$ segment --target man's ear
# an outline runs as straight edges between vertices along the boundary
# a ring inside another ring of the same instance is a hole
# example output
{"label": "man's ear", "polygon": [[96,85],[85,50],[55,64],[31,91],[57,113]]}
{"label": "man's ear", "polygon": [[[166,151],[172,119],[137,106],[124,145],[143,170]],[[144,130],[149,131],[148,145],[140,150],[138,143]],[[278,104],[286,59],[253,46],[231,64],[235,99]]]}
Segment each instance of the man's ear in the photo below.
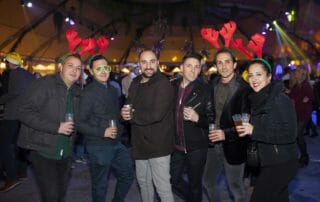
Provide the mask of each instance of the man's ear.
{"label": "man's ear", "polygon": [[94,75],[93,72],[93,70],[89,67],[87,68],[92,76]]}

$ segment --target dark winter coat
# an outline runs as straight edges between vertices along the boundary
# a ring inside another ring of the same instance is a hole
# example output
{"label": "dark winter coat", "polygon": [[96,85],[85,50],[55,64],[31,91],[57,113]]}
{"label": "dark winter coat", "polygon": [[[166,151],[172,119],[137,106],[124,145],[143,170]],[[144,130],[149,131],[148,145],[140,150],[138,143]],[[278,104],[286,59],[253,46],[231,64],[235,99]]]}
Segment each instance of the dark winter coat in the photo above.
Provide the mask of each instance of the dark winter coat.
{"label": "dark winter coat", "polygon": [[297,134],[297,121],[294,107],[289,97],[283,93],[284,87],[281,82],[276,82],[270,84],[266,87],[257,93],[252,93],[249,97],[252,112],[251,115],[251,123],[254,127],[252,136],[250,137],[254,140],[258,141],[258,149],[261,162],[261,166],[273,165],[283,163],[292,160],[297,159],[298,154],[298,150],[296,142]]}
{"label": "dark winter coat", "polygon": [[158,71],[147,83],[140,83],[141,79],[141,75],[134,79],[130,86],[128,99],[126,103],[133,104],[134,111],[132,120],[130,121],[131,125],[133,153],[134,159],[146,159],[160,157],[168,155],[172,153],[174,146],[174,125],[173,111],[174,97],[173,88],[167,78]]}
{"label": "dark winter coat", "polygon": [[[20,147],[50,154],[54,154],[57,147],[58,139],[59,138],[58,131],[61,122],[64,122],[65,118],[67,99],[67,87],[59,74],[55,74],[37,79],[31,85],[23,96],[23,101],[19,109],[19,119],[22,123],[19,135],[18,144]],[[71,88],[73,99],[73,109],[75,128],[77,128],[79,102],[80,98],[80,88],[74,84]],[[74,141],[74,132],[71,137],[70,145]]]}

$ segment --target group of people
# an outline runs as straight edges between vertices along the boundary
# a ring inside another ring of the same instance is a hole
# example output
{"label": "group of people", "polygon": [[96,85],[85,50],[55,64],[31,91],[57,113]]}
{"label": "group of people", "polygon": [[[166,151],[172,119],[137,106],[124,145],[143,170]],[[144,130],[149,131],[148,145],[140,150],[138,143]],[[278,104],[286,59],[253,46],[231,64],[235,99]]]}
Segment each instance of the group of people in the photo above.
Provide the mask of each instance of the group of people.
{"label": "group of people", "polygon": [[[288,184],[298,170],[297,122],[294,106],[289,97],[285,95],[283,83],[272,80],[272,65],[266,60],[262,58],[253,59],[247,67],[249,77],[248,84],[236,72],[238,62],[230,49],[221,49],[215,54],[214,61],[219,74],[209,85],[198,78],[201,72],[201,55],[194,53],[185,54],[181,64],[181,77],[170,81],[159,71],[159,59],[153,50],[144,50],[139,55],[140,74],[133,79],[127,92],[125,105],[120,106],[116,90],[109,82],[111,67],[104,55],[95,55],[89,59],[88,64],[93,80],[82,90],[75,84],[82,72],[82,60],[77,54],[69,54],[62,60],[60,72],[33,81],[23,94],[16,98],[19,102],[16,119],[21,123],[18,140],[19,147],[30,151],[30,158],[43,202],[53,202],[64,201],[70,174],[72,147],[77,131],[85,136],[90,170],[93,202],[105,202],[107,191],[107,181],[109,172],[114,170],[117,182],[112,202],[124,201],[133,181],[135,173],[143,202],[152,202],[155,198],[155,191],[162,202],[174,202],[174,193],[185,201],[202,202],[203,184],[210,201],[219,201],[219,193],[216,186],[220,174],[224,170],[232,198],[236,202],[248,201],[243,181],[246,164],[248,141],[257,141],[260,162],[250,202],[288,202]],[[123,122],[128,122],[131,127],[131,135],[132,153],[119,141]],[[250,121],[236,126],[232,115],[244,113],[250,114]],[[208,129],[213,124],[214,128]]]}

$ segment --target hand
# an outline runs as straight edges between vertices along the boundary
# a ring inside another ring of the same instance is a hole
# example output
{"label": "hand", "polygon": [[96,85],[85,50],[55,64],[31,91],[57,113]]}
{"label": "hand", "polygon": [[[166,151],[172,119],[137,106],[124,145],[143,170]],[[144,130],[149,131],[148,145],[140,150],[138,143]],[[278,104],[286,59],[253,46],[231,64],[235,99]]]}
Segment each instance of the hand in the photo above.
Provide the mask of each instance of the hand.
{"label": "hand", "polygon": [[188,120],[194,122],[198,122],[199,118],[199,115],[198,114],[193,108],[189,107],[184,107],[183,113],[184,117],[184,120]]}
{"label": "hand", "polygon": [[209,136],[208,134],[209,139],[211,142],[215,142],[224,141],[225,139],[225,135],[224,131],[220,129],[215,129],[217,130],[213,130],[209,131]]}
{"label": "hand", "polygon": [[303,99],[303,103],[307,103],[309,100],[309,99],[306,95]]}
{"label": "hand", "polygon": [[74,130],[74,123],[72,122],[61,122],[59,128],[58,127],[58,132],[59,134],[70,135]]}
{"label": "hand", "polygon": [[243,137],[247,135],[252,135],[253,130],[254,126],[249,123],[242,123],[242,125],[236,126],[236,130],[238,133],[239,137]]}
{"label": "hand", "polygon": [[128,121],[132,119],[132,116],[131,116],[134,111],[134,110],[133,108],[131,113],[130,110],[130,109],[126,107],[122,107],[121,110],[121,115],[124,120]]}
{"label": "hand", "polygon": [[104,133],[104,137],[108,138],[115,139],[117,135],[117,128],[113,127],[108,127],[110,128],[106,128]]}

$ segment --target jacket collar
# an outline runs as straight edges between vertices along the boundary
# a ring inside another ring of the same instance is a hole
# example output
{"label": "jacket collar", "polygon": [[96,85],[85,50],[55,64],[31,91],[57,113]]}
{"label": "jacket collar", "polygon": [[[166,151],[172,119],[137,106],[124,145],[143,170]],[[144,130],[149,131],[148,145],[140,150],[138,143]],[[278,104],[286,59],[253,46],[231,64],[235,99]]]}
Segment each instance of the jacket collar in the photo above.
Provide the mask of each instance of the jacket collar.
{"label": "jacket collar", "polygon": [[[54,75],[57,84],[63,86],[67,89],[68,89],[67,86],[62,79],[60,73],[56,73],[55,76]],[[70,86],[71,91],[76,95],[80,94],[80,89],[76,84],[75,82],[72,86]]]}
{"label": "jacket collar", "polygon": [[[149,85],[150,85],[157,82],[161,76],[162,74],[158,69],[157,71],[154,75],[154,76],[149,79],[150,80],[145,83]],[[138,82],[139,84],[142,79],[142,76],[141,74],[135,78],[134,81]]]}

